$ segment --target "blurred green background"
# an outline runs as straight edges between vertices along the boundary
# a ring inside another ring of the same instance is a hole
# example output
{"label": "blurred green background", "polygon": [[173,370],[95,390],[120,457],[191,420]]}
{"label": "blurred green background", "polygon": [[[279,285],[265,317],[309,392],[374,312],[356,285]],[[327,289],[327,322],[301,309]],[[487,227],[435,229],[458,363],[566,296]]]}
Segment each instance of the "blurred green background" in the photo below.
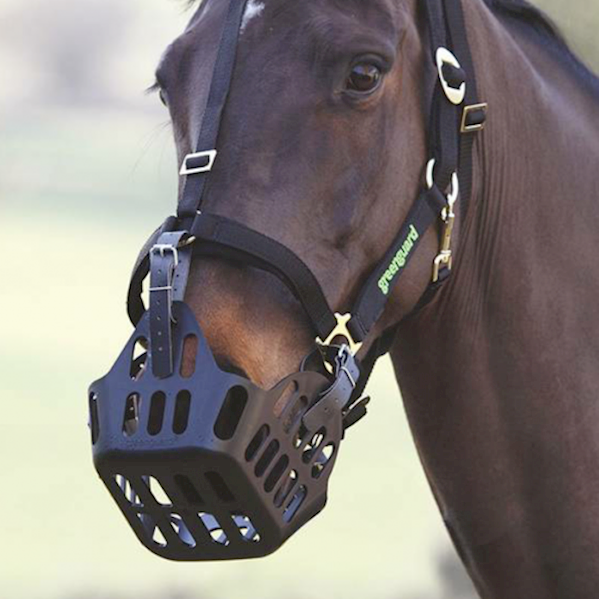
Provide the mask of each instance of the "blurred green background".
{"label": "blurred green background", "polygon": [[[0,297],[0,394],[2,405],[0,452],[2,479],[0,534],[0,594],[11,599],[119,598],[264,599],[358,598],[391,599],[469,599],[474,596],[447,538],[414,451],[390,365],[386,360],[377,368],[370,390],[375,399],[368,418],[349,434],[334,474],[328,508],[272,557],[257,561],[216,564],[174,564],[155,558],[138,543],[96,476],[91,463],[86,407],[86,385],[109,368],[130,332],[123,302],[131,264],[146,235],[175,206],[176,166],[166,113],[156,98],[143,96],[162,50],[182,29],[189,17],[178,3],[165,0],[0,0],[0,211],[2,259]],[[575,49],[590,63],[599,68],[599,6],[595,0],[540,1],[564,28]]]}

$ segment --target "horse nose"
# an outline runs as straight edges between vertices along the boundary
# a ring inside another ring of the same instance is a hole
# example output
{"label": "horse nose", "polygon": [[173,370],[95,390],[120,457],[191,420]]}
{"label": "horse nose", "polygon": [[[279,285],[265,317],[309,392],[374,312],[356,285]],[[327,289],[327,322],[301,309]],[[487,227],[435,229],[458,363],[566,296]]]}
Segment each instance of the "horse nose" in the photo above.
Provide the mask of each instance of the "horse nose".
{"label": "horse nose", "polygon": [[314,336],[304,311],[285,286],[273,275],[251,268],[216,259],[205,259],[201,257],[193,264],[186,297],[186,301],[193,311],[220,368],[240,375],[265,388],[270,388],[286,376],[297,371],[302,360],[314,347]]}

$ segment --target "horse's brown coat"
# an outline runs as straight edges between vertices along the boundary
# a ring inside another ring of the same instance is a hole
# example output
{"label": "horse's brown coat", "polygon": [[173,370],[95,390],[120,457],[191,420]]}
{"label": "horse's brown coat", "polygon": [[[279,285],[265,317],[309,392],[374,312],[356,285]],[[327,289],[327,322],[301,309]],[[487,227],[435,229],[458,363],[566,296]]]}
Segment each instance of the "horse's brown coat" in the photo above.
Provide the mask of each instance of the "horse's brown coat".
{"label": "horse's brown coat", "polygon": [[[474,191],[467,218],[458,232],[454,275],[432,305],[401,325],[392,354],[418,450],[447,525],[482,597],[496,599],[595,599],[599,591],[599,330],[599,269],[595,252],[598,218],[599,101],[547,49],[492,12],[482,0],[463,0],[481,95],[491,106],[488,127],[476,145]],[[243,30],[232,88],[221,131],[220,153],[207,189],[203,209],[229,216],[290,246],[317,275],[333,308],[345,311],[365,276],[389,245],[423,182],[427,99],[435,75],[425,59],[426,33],[416,0],[263,0],[266,9]],[[217,259],[194,264],[188,297],[220,361],[245,372],[258,383],[268,386],[293,371],[312,344],[312,337],[300,308],[275,277]],[[180,158],[194,147],[211,74],[224,2],[206,0],[183,35],[172,44],[157,73],[168,98]],[[436,233],[430,231],[407,270],[377,331],[399,321],[426,288],[437,247]],[[340,90],[352,57],[367,52],[383,55],[391,66],[381,92],[358,105],[345,100]]]}

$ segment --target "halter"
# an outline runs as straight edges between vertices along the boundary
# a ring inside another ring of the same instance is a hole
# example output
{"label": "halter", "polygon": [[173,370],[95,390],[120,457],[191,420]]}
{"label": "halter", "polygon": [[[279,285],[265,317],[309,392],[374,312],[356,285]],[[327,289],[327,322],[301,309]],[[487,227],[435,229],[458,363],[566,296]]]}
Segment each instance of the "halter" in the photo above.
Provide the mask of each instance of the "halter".
{"label": "halter", "polygon": [[[136,330],[110,373],[90,388],[90,416],[95,467],[142,543],[158,555],[177,560],[227,559],[260,556],[276,550],[289,536],[324,507],[328,481],[345,429],[365,415],[367,399],[359,400],[377,358],[388,350],[393,330],[376,340],[360,363],[355,354],[381,316],[389,298],[428,228],[441,222],[440,249],[432,267],[432,280],[415,310],[426,304],[450,275],[452,267],[452,234],[458,197],[464,214],[471,191],[473,135],[485,127],[487,104],[479,102],[460,0],[425,0],[432,58],[438,74],[431,105],[426,181],[391,246],[366,279],[348,315],[333,312],[315,275],[296,254],[280,243],[229,218],[200,211],[206,182],[218,157],[219,130],[232,79],[240,28],[247,0],[229,0],[206,108],[195,152],[185,157],[179,174],[187,178],[176,216],[169,217],[145,244],[134,269],[128,295],[128,312]],[[305,309],[330,376],[308,370],[307,358],[299,371],[266,392],[243,377],[223,372],[217,365],[200,328],[184,299],[192,257],[211,255],[238,260],[276,275],[291,291]],[[189,339],[196,346],[193,372],[185,377],[182,355]],[[141,298],[142,283],[150,274],[150,299],[147,311]],[[156,488],[166,491],[164,503],[157,499]],[[136,357],[135,348],[140,343],[147,351]],[[346,342],[332,344],[340,335]]]}

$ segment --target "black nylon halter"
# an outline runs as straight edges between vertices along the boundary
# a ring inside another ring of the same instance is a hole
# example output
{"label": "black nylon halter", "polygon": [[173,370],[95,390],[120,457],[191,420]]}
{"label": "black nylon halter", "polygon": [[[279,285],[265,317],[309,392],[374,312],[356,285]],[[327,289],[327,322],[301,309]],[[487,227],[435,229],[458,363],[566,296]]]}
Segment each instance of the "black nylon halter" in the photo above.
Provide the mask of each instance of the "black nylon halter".
{"label": "black nylon halter", "polygon": [[[353,305],[347,331],[355,343],[363,342],[382,314],[388,299],[425,233],[439,218],[448,203],[445,193],[452,184],[452,178],[458,172],[461,191],[461,216],[465,214],[472,184],[472,147],[475,134],[483,128],[486,117],[486,104],[478,103],[475,75],[467,37],[461,0],[425,0],[431,55],[439,72],[431,103],[429,131],[429,152],[434,170],[429,184],[416,199],[394,241],[366,281]],[[149,271],[151,248],[161,233],[179,231],[178,241],[186,244],[181,248],[185,259],[190,262],[192,245],[196,252],[239,260],[275,274],[293,293],[303,306],[316,334],[325,341],[338,326],[339,320],[329,305],[318,281],[302,260],[282,244],[229,218],[202,213],[200,209],[207,177],[215,159],[222,114],[227,100],[233,74],[239,33],[247,0],[229,0],[206,108],[195,153],[185,158],[181,173],[187,175],[184,191],[175,217],[169,217],[146,244],[139,257],[132,276],[128,298],[128,311],[133,324],[139,322],[145,310],[141,297],[142,283]],[[363,361],[366,379],[377,358],[387,351],[391,334],[376,342]],[[416,306],[416,311],[430,301],[451,272],[446,264]],[[457,64],[435,60],[440,49],[451,48]],[[457,93],[463,85],[465,89],[463,102],[451,102],[447,93]],[[393,263],[411,235],[410,251],[402,261]],[[383,293],[380,282],[385,275],[388,286]],[[184,293],[186,280],[178,283],[180,294]],[[187,279],[188,263],[183,276]],[[365,381],[361,379],[359,387],[363,388]]]}

